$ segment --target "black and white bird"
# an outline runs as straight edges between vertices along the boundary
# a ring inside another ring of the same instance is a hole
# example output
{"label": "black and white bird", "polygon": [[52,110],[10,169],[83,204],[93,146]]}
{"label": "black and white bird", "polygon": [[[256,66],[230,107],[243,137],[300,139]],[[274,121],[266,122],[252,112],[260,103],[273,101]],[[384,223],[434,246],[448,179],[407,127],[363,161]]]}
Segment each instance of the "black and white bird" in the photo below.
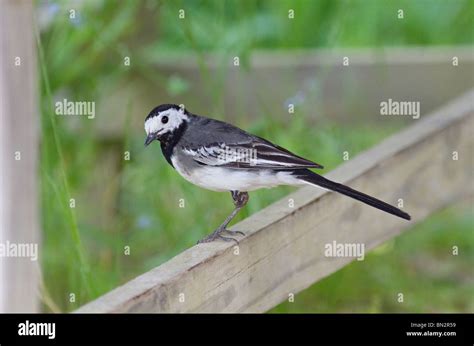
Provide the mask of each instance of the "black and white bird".
{"label": "black and white bird", "polygon": [[177,105],[171,104],[162,104],[153,109],[145,119],[146,146],[156,140],[160,142],[163,154],[170,165],[183,177],[188,181],[203,188],[215,191],[230,191],[236,208],[215,231],[198,242],[208,242],[218,239],[228,241],[236,239],[221,234],[235,235],[243,232],[227,230],[227,226],[239,211],[249,200],[248,192],[262,188],[268,188],[280,185],[290,185],[299,186],[307,184],[334,191],[350,197],[376,208],[410,221],[410,215],[389,204],[344,185],[329,180],[309,170],[323,168],[322,166],[292,153],[281,147],[230,124],[191,113]]}

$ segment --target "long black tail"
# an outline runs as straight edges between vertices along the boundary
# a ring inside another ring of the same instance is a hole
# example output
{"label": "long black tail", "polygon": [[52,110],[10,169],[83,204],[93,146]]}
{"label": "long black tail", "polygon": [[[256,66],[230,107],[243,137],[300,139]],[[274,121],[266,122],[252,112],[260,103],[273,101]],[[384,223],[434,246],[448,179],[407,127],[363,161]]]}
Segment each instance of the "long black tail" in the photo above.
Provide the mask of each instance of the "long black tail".
{"label": "long black tail", "polygon": [[329,180],[307,169],[303,169],[294,172],[294,175],[308,183],[322,187],[330,190],[335,191],[360,201],[371,206],[404,219],[409,220],[411,219],[410,215],[393,206],[375,198],[350,188],[350,187]]}

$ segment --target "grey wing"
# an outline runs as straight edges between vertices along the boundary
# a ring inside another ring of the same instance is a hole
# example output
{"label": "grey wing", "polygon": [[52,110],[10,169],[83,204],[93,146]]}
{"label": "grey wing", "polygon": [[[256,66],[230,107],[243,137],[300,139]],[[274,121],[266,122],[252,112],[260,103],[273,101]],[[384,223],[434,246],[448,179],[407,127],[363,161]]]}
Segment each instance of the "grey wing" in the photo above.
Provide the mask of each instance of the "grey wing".
{"label": "grey wing", "polygon": [[[191,156],[196,162],[205,165],[216,166],[239,169],[284,169],[313,168],[323,168],[323,166],[294,154],[291,152],[260,137],[252,135],[230,124],[216,120],[202,117],[196,117],[196,126],[200,127],[200,132],[194,132],[187,134],[188,140],[181,142],[181,148],[184,154]],[[202,143],[198,146],[194,143]]]}
{"label": "grey wing", "polygon": [[186,146],[182,147],[183,153],[190,156],[198,163],[205,165],[224,167],[238,169],[288,169],[311,168],[324,168],[321,165],[298,156],[283,148],[270,143],[257,137],[257,140],[244,143],[226,143],[222,142],[199,146]]}

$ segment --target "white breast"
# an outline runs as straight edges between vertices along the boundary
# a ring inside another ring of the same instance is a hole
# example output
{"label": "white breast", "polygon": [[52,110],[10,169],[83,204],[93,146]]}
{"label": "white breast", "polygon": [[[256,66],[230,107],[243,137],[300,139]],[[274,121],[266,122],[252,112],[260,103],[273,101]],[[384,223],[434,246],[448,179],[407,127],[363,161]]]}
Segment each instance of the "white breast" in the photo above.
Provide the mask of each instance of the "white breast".
{"label": "white breast", "polygon": [[275,173],[269,170],[248,170],[232,169],[213,166],[204,166],[189,170],[185,168],[173,157],[171,160],[177,172],[188,181],[203,188],[215,191],[250,191],[262,188],[270,188],[279,185],[300,185],[303,183],[287,172],[281,172]]}

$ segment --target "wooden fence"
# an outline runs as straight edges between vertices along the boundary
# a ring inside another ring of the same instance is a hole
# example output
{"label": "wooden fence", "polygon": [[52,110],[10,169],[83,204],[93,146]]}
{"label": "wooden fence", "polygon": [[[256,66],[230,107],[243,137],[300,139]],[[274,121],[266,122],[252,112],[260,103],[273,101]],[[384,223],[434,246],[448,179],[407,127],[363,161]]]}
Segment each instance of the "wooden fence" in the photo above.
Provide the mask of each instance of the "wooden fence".
{"label": "wooden fence", "polygon": [[414,124],[330,172],[328,177],[394,204],[403,201],[403,207],[414,218],[410,222],[394,217],[340,195],[309,187],[301,189],[237,224],[232,229],[244,231],[247,235],[237,246],[232,243],[216,242],[196,245],[163,264],[80,308],[77,312],[264,312],[351,262],[354,258],[325,256],[325,245],[332,243],[364,243],[366,251],[394,237],[437,210],[473,195],[474,109],[474,89],[420,120],[413,120]]}
{"label": "wooden fence", "polygon": [[[39,139],[39,113],[37,101],[36,46],[34,34],[31,28],[34,16],[34,5],[32,1],[24,0],[20,1],[0,1],[0,243],[4,245],[10,243],[35,245],[39,247],[40,236],[38,218],[37,170]],[[34,312],[39,310],[39,286],[40,278],[38,261],[32,261],[28,258],[8,257],[0,257],[0,312]]]}

